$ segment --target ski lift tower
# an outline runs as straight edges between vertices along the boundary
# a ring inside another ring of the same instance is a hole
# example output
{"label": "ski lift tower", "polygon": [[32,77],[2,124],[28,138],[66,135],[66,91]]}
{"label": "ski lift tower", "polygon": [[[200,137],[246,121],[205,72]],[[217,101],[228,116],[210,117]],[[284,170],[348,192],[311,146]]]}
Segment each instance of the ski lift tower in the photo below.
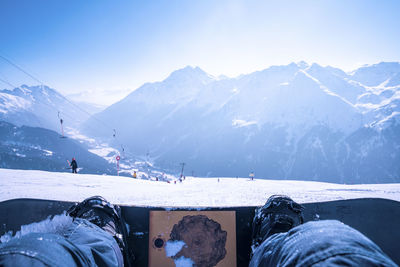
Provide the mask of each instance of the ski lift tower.
{"label": "ski lift tower", "polygon": [[63,128],[63,120],[61,116],[60,115],[60,111],[58,111],[58,117],[60,121],[61,128],[61,132],[62,134],[61,138],[65,138]]}
{"label": "ski lift tower", "polygon": [[184,171],[184,165],[185,167],[186,163],[181,163],[179,164],[183,166],[182,167],[180,177],[182,179]]}
{"label": "ski lift tower", "polygon": [[120,156],[118,155],[116,156],[117,166],[117,176],[119,176],[119,164]]}

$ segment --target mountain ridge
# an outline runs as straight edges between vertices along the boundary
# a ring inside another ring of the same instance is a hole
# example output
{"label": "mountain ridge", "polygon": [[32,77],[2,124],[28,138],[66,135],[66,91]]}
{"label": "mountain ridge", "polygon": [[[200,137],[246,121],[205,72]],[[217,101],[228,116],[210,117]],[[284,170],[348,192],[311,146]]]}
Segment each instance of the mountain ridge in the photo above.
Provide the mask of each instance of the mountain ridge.
{"label": "mountain ridge", "polygon": [[44,85],[33,86],[21,85],[21,86],[10,90],[6,89],[0,90],[0,120],[6,121],[20,126],[25,125],[35,127],[40,127],[50,129],[56,131],[60,131],[60,119],[63,119],[64,125],[67,127],[76,128],[87,119],[89,118],[90,114],[73,102],[54,89]]}
{"label": "mountain ridge", "polygon": [[[266,178],[283,179],[298,179],[346,183],[363,182],[397,182],[400,176],[396,162],[400,157],[398,149],[400,132],[400,62],[384,62],[362,67],[352,72],[345,72],[340,69],[315,63],[298,62],[279,66],[275,66],[237,77],[219,79],[208,74],[200,68],[188,66],[173,72],[163,81],[144,84],[126,97],[89,118],[80,129],[88,135],[113,143],[112,129],[116,129],[118,139],[132,154],[144,158],[150,158],[159,167],[175,172],[180,162],[185,162],[192,172],[207,176],[244,176],[252,171]],[[12,90],[0,90],[0,119],[20,125],[40,126],[58,131],[60,126],[57,111],[61,111],[61,116],[69,127],[80,128],[80,123],[88,117],[56,91],[45,86],[23,86]],[[99,126],[99,120],[109,127]],[[376,71],[374,75],[367,74]]]}
{"label": "mountain ridge", "polygon": [[[95,115],[96,119],[110,121],[118,117],[118,124],[113,124],[119,128],[121,139],[130,149],[138,154],[152,153],[156,163],[166,168],[177,162],[186,162],[198,174],[211,176],[242,175],[254,171],[267,178],[293,178],[351,183],[363,172],[355,173],[345,164],[352,160],[346,150],[349,146],[356,151],[351,151],[357,158],[352,167],[361,166],[365,160],[361,151],[366,148],[357,145],[357,141],[350,137],[355,134],[365,139],[363,145],[367,146],[374,139],[386,138],[382,131],[386,129],[396,131],[397,121],[400,117],[397,112],[398,87],[382,87],[381,81],[386,74],[379,74],[374,83],[383,88],[362,85],[372,81],[359,74],[355,82],[350,74],[335,68],[301,62],[278,66],[272,66],[266,69],[233,78],[202,80],[206,73],[198,68],[188,67],[173,73],[173,79],[168,78],[160,82],[146,84],[134,91],[126,98]],[[372,172],[363,179],[367,182],[375,182],[380,180],[394,181],[400,177],[400,171],[392,166],[382,178],[378,172]],[[384,89],[388,92],[376,96],[381,100],[374,104],[368,100]],[[397,144],[399,138],[392,134],[389,138],[393,144]],[[369,127],[374,134],[363,134],[363,129]],[[387,68],[387,64],[378,64],[378,68]],[[102,133],[97,131],[97,137],[107,137]],[[91,118],[83,126],[91,126]],[[397,159],[399,153],[391,150]],[[385,165],[382,161],[376,165]]]}

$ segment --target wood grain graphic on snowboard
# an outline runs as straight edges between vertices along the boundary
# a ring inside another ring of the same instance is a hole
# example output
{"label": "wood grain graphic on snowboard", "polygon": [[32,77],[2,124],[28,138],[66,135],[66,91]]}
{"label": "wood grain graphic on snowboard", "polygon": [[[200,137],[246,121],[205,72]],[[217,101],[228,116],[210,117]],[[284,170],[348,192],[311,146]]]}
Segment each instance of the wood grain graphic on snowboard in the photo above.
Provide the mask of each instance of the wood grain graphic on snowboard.
{"label": "wood grain graphic on snowboard", "polygon": [[227,266],[232,267],[236,267],[236,222],[235,211],[150,211],[149,244],[149,266],[175,266],[184,264],[202,267],[208,267],[213,266],[222,267]]}

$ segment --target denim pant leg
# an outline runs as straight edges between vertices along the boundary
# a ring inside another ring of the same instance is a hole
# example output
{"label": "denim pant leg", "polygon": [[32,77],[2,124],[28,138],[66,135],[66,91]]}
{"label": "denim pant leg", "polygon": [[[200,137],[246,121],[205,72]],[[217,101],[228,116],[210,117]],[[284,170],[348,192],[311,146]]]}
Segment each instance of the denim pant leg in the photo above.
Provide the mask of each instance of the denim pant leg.
{"label": "denim pant leg", "polygon": [[273,235],[265,240],[255,251],[249,266],[253,267],[256,266],[397,266],[389,257],[385,255],[377,245],[358,231],[336,220],[325,220],[308,222],[292,229],[286,233],[281,233]]}
{"label": "denim pant leg", "polygon": [[123,266],[123,257],[117,243],[111,235],[95,225],[85,220],[77,218],[71,224],[63,233],[53,234],[55,233],[32,233],[11,239],[8,243],[0,244],[0,266]]}

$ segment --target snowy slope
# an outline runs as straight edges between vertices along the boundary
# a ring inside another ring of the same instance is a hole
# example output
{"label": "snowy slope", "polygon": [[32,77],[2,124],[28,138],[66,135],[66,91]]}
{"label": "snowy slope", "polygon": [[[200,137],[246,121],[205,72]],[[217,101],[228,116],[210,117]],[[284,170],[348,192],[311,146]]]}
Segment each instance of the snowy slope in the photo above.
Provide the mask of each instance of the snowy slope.
{"label": "snowy slope", "polygon": [[0,201],[18,198],[32,198],[71,201],[80,201],[87,197],[95,195],[102,195],[112,203],[139,206],[188,207],[206,207],[253,206],[264,204],[267,198],[273,194],[285,194],[302,203],[344,199],[373,197],[390,199],[400,201],[400,184],[350,185],[343,185],[328,183],[296,181],[261,180],[256,178],[253,182],[246,178],[216,178],[199,178],[187,177],[185,181],[178,184],[134,179],[125,177],[111,176],[87,175],[38,171],[32,171],[0,169]]}
{"label": "snowy slope", "polygon": [[87,147],[80,142],[69,138],[63,138],[57,133],[50,130],[37,127],[30,127],[26,126],[18,127],[12,124],[0,120],[0,167],[3,168],[38,170],[59,171],[70,172],[67,160],[71,161],[72,157],[76,158],[82,173],[110,174],[115,172],[115,165],[109,163],[101,157],[89,152]]}

